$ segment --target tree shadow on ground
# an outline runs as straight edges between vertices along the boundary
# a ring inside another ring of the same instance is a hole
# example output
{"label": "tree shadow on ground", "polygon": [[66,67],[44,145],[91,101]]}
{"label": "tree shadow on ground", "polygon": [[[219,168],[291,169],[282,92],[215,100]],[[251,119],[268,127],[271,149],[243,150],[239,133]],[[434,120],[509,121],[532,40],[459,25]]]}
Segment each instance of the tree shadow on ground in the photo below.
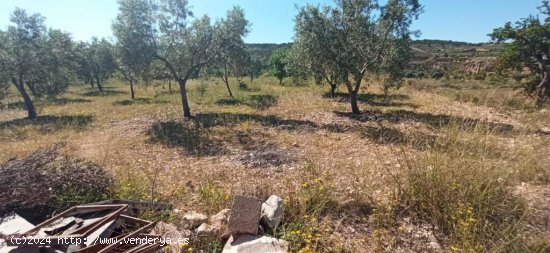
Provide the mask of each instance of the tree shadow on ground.
{"label": "tree shadow on ground", "polygon": [[257,109],[264,110],[276,105],[278,102],[278,98],[272,95],[250,95],[248,99],[245,103],[246,104],[251,107]]}
{"label": "tree shadow on ground", "polygon": [[26,104],[22,101],[17,101],[19,102],[15,102],[9,103],[2,107],[9,109],[17,109],[26,110]]}
{"label": "tree shadow on ground", "polygon": [[[414,139],[422,139],[425,143],[413,143],[410,135],[406,135],[399,130],[381,125],[375,126],[343,124],[320,124],[307,120],[285,119],[272,115],[242,114],[223,113],[209,113],[205,114],[198,114],[191,120],[187,122],[182,122],[174,121],[157,123],[148,131],[152,141],[164,144],[170,146],[182,147],[186,149],[189,154],[196,155],[202,154],[213,155],[224,154],[224,141],[213,139],[208,129],[219,126],[229,127],[246,122],[253,122],[265,127],[276,128],[286,131],[302,131],[313,132],[319,130],[324,130],[335,133],[354,132],[360,134],[361,138],[366,138],[378,144],[413,144],[418,149],[425,149],[426,144],[434,140],[434,136],[414,136]],[[226,133],[226,137],[236,135],[239,130],[229,130],[233,133]]]}
{"label": "tree shadow on ground", "polygon": [[216,105],[223,106],[234,106],[243,104],[243,103],[240,99],[234,98],[221,98],[215,102]]}
{"label": "tree shadow on ground", "polygon": [[47,104],[52,105],[62,105],[78,103],[90,103],[93,101],[88,99],[83,99],[61,98],[54,98],[47,100]]}
{"label": "tree shadow on ground", "polygon": [[202,128],[198,122],[188,121],[170,121],[168,122],[160,122],[156,123],[149,129],[148,133],[152,142],[156,142],[164,144],[170,147],[180,147],[184,148],[187,154],[197,156],[206,156],[221,155],[225,153],[224,145],[222,141],[211,139],[209,130]]}
{"label": "tree shadow on ground", "polygon": [[228,154],[236,154],[235,160],[247,167],[258,168],[276,167],[285,164],[289,164],[295,161],[296,154],[295,150],[282,148],[270,139],[269,135],[264,132],[258,131],[236,129],[229,131],[224,131],[223,137],[215,137],[210,128],[214,125],[204,126],[200,118],[193,121],[178,121],[160,122],[153,125],[149,130],[150,141],[167,145],[169,147],[178,147],[183,148],[184,152],[188,155],[200,157],[205,156],[212,156]]}
{"label": "tree shadow on ground", "polygon": [[[89,125],[93,121],[93,117],[88,115],[73,115],[61,116],[45,115],[43,116],[37,116],[37,118],[31,120],[27,118],[20,119],[16,119],[9,121],[4,122],[0,122],[0,130],[4,131],[7,130],[17,130],[28,126],[32,126],[37,127],[37,130],[41,133],[51,133],[59,130],[66,129],[82,129]],[[22,133],[20,137],[26,136]]]}
{"label": "tree shadow on ground", "polygon": [[148,98],[137,98],[132,100],[133,99],[118,100],[113,102],[113,105],[118,105],[122,106],[138,104],[166,104],[169,102],[165,100],[159,100],[155,99],[155,100]]}
{"label": "tree shadow on ground", "polygon": [[[418,108],[418,106],[412,103],[406,102],[400,102],[402,101],[410,99],[410,96],[401,94],[390,94],[386,95],[382,94],[366,93],[368,94],[357,94],[357,101],[373,106],[390,107],[405,107]],[[349,102],[349,94],[345,93],[334,93],[334,99],[336,99],[340,102]],[[329,92],[322,95],[325,98],[331,98]]]}
{"label": "tree shadow on ground", "polygon": [[333,111],[338,116],[345,117],[362,122],[374,122],[387,121],[393,123],[397,123],[409,121],[425,123],[435,128],[442,128],[452,124],[456,124],[463,128],[472,129],[479,127],[503,134],[513,132],[514,128],[511,124],[490,122],[477,119],[460,117],[441,114],[435,114],[409,111],[405,110],[393,110],[386,112],[378,110],[368,110],[359,115],[354,115],[348,112]]}
{"label": "tree shadow on ground", "polygon": [[[59,98],[51,98],[49,99],[36,101],[35,104],[43,103],[47,105],[64,105],[78,103],[89,103],[93,100],[83,99]],[[19,102],[14,102],[6,104],[6,108],[9,109],[17,109],[26,110],[26,104],[22,101],[17,101]]]}
{"label": "tree shadow on ground", "polygon": [[83,96],[90,97],[109,96],[114,96],[119,95],[126,94],[128,93],[124,91],[112,90],[105,90],[102,92],[95,90],[91,91],[90,91],[80,94]]}
{"label": "tree shadow on ground", "polygon": [[251,107],[255,109],[264,110],[276,105],[277,105],[278,101],[277,97],[270,95],[250,95],[244,99],[234,98],[223,98],[216,101],[215,103],[220,106],[230,106],[245,105]]}

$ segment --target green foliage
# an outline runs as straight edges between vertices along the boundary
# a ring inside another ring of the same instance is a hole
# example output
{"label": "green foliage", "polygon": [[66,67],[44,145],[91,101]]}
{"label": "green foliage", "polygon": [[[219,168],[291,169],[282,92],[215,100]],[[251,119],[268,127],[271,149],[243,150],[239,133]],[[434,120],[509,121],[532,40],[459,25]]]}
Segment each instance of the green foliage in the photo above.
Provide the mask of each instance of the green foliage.
{"label": "green foliage", "polygon": [[279,84],[282,84],[283,79],[287,77],[288,76],[287,69],[287,50],[281,49],[276,49],[272,54],[269,59],[269,69],[272,75],[278,79],[279,80]]}
{"label": "green foliage", "polygon": [[342,1],[336,1],[336,7],[322,7],[308,5],[299,9],[299,13],[296,17],[295,40],[295,51],[299,56],[295,58],[304,61],[300,64],[310,71],[317,81],[325,79],[331,84],[344,83],[348,89],[353,113],[359,114],[356,97],[363,79],[368,75],[387,74],[385,86],[395,86],[399,84],[403,67],[407,64],[410,57],[409,53],[412,33],[409,28],[413,20],[417,18],[422,9],[417,0],[390,0],[383,6],[379,5],[374,1],[367,0],[351,1]]}
{"label": "green foliage", "polygon": [[102,82],[110,77],[114,72],[116,68],[114,54],[113,46],[108,41],[104,39],[98,40],[97,38],[93,38],[91,44],[89,45],[90,61],[92,68],[93,74],[98,82]]}
{"label": "green foliage", "polygon": [[541,76],[541,82],[534,91],[535,91],[538,98],[537,102],[539,103],[550,95],[550,5],[548,1],[543,1],[542,6],[538,8],[545,17],[542,21],[538,16],[530,16],[515,23],[514,25],[510,22],[506,23],[503,27],[495,29],[490,35],[493,40],[497,42],[509,42],[497,60],[497,68],[501,71],[511,68],[521,69],[523,67],[529,67]]}
{"label": "green foliage", "polygon": [[226,85],[230,96],[233,97],[229,84],[229,77],[233,75],[240,81],[241,78],[249,74],[249,65],[251,60],[245,47],[243,37],[247,35],[248,31],[249,22],[246,20],[243,9],[239,7],[235,7],[227,12],[227,18],[220,21],[220,24],[216,34],[216,42],[219,46],[218,52],[216,58],[212,62],[210,67],[212,72],[221,79]]}
{"label": "green foliage", "polygon": [[47,30],[44,24],[44,18],[39,14],[28,15],[24,9],[16,8],[12,14],[10,20],[13,24],[7,28],[7,32],[0,32],[0,84],[0,90],[4,91],[8,81],[16,86],[25,102],[28,112],[29,118],[36,118],[36,112],[26,89],[30,91],[35,97],[52,96],[58,95],[66,90],[68,86],[73,66],[73,43],[69,34],[53,29]]}
{"label": "green foliage", "polygon": [[252,61],[254,62],[255,68],[256,77],[260,75],[262,71],[268,71],[269,65],[269,59],[273,52],[277,50],[286,50],[291,48],[291,44],[287,43],[278,44],[262,43],[263,44],[255,43],[247,43],[246,48],[250,56]]}
{"label": "green foliage", "polygon": [[239,82],[238,85],[239,90],[246,91],[250,90],[249,89],[248,85],[244,82]]}
{"label": "green foliage", "polygon": [[213,24],[208,16],[194,18],[187,1],[171,0],[154,1],[144,0],[119,0],[119,13],[113,26],[114,33],[123,48],[127,49],[127,54],[137,57],[145,64],[151,64],[155,61],[159,61],[172,78],[179,83],[184,117],[192,117],[187,97],[186,86],[187,80],[198,73],[200,69],[211,63],[219,54],[224,45],[225,38],[220,37],[225,31],[229,35],[234,36],[231,41],[246,34],[247,23],[241,9],[237,8],[229,12],[227,20],[231,22],[220,22]]}

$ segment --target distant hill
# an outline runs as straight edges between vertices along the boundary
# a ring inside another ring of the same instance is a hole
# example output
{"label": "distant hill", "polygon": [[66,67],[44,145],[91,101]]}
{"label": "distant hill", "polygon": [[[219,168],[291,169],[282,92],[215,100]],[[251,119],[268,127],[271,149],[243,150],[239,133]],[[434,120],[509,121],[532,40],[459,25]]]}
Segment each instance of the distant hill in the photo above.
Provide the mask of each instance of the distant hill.
{"label": "distant hill", "polygon": [[486,43],[474,43],[450,41],[438,40],[418,40],[413,42],[412,46],[415,57],[415,61],[425,60],[429,58],[452,58],[456,60],[465,60],[470,58],[483,57],[496,57],[502,49],[502,44]]}
{"label": "distant hill", "polygon": [[[474,43],[440,40],[426,40],[417,40],[413,42],[412,46],[415,62],[436,58],[450,58],[463,61],[470,58],[483,57],[496,57],[502,49],[502,45],[491,43]],[[255,57],[267,62],[272,52],[276,49],[283,48],[287,49],[291,47],[292,43],[275,44],[273,43],[251,43],[246,45],[250,53]]]}
{"label": "distant hill", "polygon": [[256,58],[266,63],[274,50],[282,48],[286,49],[290,48],[292,44],[290,43],[277,44],[271,43],[248,43],[250,44],[246,44],[247,49],[251,55],[251,56]]}
{"label": "distant hill", "polygon": [[[426,40],[415,40],[412,44],[413,57],[410,68],[406,71],[408,76],[412,77],[421,76],[430,76],[434,77],[441,76],[451,71],[456,73],[471,74],[481,72],[490,72],[495,58],[503,49],[503,44],[487,43],[474,43],[440,40]],[[263,68],[267,68],[267,63],[272,52],[277,49],[287,49],[291,47],[292,43],[275,44],[271,43],[251,43],[246,46],[252,57],[263,63]]]}

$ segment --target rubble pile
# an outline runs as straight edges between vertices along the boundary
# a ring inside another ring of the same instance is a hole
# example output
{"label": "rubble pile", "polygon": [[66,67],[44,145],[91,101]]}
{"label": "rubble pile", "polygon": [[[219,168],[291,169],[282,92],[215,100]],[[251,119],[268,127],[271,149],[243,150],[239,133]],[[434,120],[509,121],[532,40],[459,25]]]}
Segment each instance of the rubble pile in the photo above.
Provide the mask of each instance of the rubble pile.
{"label": "rubble pile", "polygon": [[179,223],[173,224],[162,222],[153,222],[135,217],[143,209],[160,212],[171,208],[169,204],[121,200],[104,201],[72,207],[35,226],[17,214],[5,217],[0,224],[0,253],[31,253],[38,252],[73,253],[92,253],[125,252],[142,253],[165,252],[179,253],[190,244],[192,237],[205,235],[227,240],[223,249],[224,253],[237,252],[241,253],[262,252],[288,252],[289,242],[260,234],[261,232],[276,229],[280,222],[283,214],[282,198],[272,195],[265,202],[253,197],[238,195],[234,197],[232,208],[223,210],[209,217],[194,210],[179,214]]}

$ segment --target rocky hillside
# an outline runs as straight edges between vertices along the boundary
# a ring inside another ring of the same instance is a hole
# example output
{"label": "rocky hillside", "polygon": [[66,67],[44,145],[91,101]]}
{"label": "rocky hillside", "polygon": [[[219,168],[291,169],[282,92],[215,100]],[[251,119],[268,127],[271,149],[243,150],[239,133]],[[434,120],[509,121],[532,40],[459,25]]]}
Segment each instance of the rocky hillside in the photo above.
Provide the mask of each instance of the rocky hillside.
{"label": "rocky hillside", "polygon": [[489,43],[482,43],[476,44],[464,42],[445,41],[437,40],[420,40],[414,42],[412,47],[413,51],[413,58],[411,70],[410,77],[420,77],[417,75],[423,75],[433,77],[438,77],[443,74],[451,72],[454,74],[474,74],[492,72],[495,60],[502,49],[502,45]]}

